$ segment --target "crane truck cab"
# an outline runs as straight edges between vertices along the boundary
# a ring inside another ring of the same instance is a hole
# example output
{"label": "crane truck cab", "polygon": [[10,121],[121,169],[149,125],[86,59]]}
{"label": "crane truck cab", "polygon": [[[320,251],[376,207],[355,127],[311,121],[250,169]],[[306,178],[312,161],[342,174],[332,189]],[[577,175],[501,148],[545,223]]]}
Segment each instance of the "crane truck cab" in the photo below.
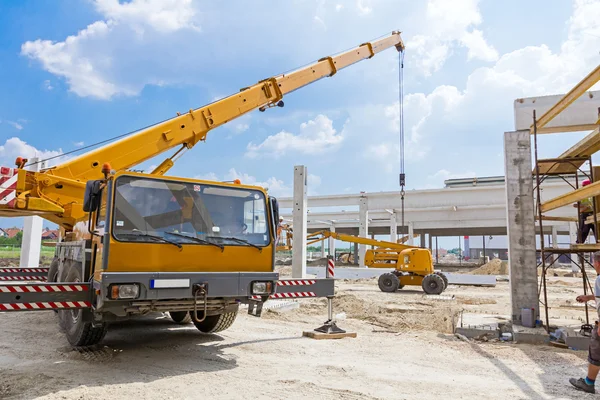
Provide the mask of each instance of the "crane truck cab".
{"label": "crane truck cab", "polygon": [[71,344],[77,346],[90,345],[102,339],[110,322],[152,312],[169,312],[175,322],[193,322],[200,331],[213,333],[228,328],[235,319],[240,303],[246,303],[254,296],[267,297],[273,293],[278,276],[274,269],[274,262],[277,225],[279,218],[277,201],[261,187],[141,174],[127,171],[109,175],[106,180],[88,181],[83,208],[90,216],[88,220],[76,224],[71,235],[57,245],[56,255],[49,272],[49,278],[61,282],[91,282],[94,293],[92,308],[59,311],[61,323]]}

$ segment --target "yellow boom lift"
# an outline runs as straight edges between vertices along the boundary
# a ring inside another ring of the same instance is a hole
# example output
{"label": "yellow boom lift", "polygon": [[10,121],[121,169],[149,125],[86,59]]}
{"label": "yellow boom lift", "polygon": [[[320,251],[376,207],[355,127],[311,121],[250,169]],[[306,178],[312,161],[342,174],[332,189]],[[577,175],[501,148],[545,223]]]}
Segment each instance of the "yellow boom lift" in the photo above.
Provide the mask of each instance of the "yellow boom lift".
{"label": "yellow boom lift", "polygon": [[[283,96],[390,48],[405,50],[400,34],[396,31],[380,39],[365,43],[348,51],[322,59],[292,72],[265,79],[234,94],[205,106],[191,110],[53,167],[38,172],[26,171],[27,160],[17,158],[17,168],[1,168],[0,217],[39,215],[61,226],[62,235],[49,270],[46,284],[34,283],[0,286],[0,311],[58,309],[60,323],[70,343],[75,346],[91,345],[103,339],[109,322],[152,311],[168,311],[176,323],[192,322],[201,332],[216,332],[228,328],[234,321],[240,303],[246,303],[260,315],[260,304],[276,291],[282,293],[289,288],[313,292],[320,296],[333,296],[332,280],[317,280],[315,285],[308,288],[277,285],[278,275],[274,270],[275,245],[277,236],[278,202],[261,187],[164,176],[177,158],[198,143],[204,141],[209,131],[256,109],[263,111],[272,107],[283,107]],[[133,172],[131,168],[172,148],[177,151],[149,174]],[[0,271],[0,281],[32,279],[21,271]]]}
{"label": "yellow boom lift", "polygon": [[387,292],[394,292],[406,286],[421,286],[426,294],[440,294],[447,288],[448,282],[447,278],[443,273],[434,271],[431,252],[427,249],[396,243],[342,234],[325,230],[316,232],[308,235],[308,245],[330,238],[346,242],[372,246],[374,248],[366,250],[364,264],[370,268],[393,268],[392,272],[382,274],[379,278],[378,283],[380,290]]}

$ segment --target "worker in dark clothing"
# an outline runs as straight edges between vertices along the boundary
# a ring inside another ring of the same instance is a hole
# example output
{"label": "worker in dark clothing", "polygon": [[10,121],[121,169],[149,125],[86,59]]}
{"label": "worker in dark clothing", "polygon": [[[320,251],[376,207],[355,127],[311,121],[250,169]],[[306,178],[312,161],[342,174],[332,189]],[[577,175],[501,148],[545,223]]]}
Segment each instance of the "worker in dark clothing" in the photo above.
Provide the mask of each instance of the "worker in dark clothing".
{"label": "worker in dark clothing", "polygon": [[[580,201],[579,229],[579,233],[577,243],[581,244],[585,243],[591,229],[594,233],[594,236],[596,236],[595,228],[594,224],[586,224],[586,220],[588,217],[593,215],[593,198],[589,197]],[[586,179],[582,183],[582,187],[589,185],[591,181]],[[574,204],[574,207],[577,207],[577,204]]]}
{"label": "worker in dark clothing", "polygon": [[[600,327],[597,320],[592,332],[588,352],[588,368],[587,375],[583,378],[576,379],[572,378],[568,381],[577,389],[589,393],[595,393],[595,382],[600,370]],[[586,303],[595,299],[598,318],[600,318],[600,251],[593,254],[593,265],[598,275],[597,276],[594,287],[594,293],[587,295],[581,295],[576,298],[576,302]]]}

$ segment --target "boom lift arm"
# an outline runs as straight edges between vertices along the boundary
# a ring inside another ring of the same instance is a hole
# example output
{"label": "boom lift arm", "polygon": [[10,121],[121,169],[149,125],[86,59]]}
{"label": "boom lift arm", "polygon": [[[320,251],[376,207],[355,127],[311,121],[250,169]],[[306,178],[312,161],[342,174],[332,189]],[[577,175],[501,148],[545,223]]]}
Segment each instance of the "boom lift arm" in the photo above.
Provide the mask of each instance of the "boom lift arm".
{"label": "boom lift arm", "polygon": [[16,194],[11,202],[4,202],[0,198],[0,216],[40,215],[70,230],[76,222],[85,219],[86,215],[82,208],[86,181],[102,179],[107,168],[116,171],[128,169],[170,149],[178,148],[175,154],[160,164],[152,173],[156,175],[163,175],[181,154],[206,138],[208,131],[256,109],[263,111],[270,107],[283,106],[282,100],[285,95],[325,77],[331,77],[338,71],[362,60],[367,59],[388,48],[395,47],[399,51],[405,50],[399,31],[394,31],[388,36],[362,45],[334,56],[325,57],[316,62],[287,74],[278,75],[261,81],[235,94],[173,118],[51,168],[38,173],[23,170],[24,160],[18,160],[18,177],[15,184]]}

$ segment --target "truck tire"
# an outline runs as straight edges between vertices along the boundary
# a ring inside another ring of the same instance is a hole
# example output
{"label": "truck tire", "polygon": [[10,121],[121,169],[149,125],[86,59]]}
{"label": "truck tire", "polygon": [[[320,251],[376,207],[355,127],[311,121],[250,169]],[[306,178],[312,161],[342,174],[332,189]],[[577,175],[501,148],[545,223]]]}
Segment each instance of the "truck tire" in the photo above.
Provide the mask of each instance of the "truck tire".
{"label": "truck tire", "polygon": [[189,312],[187,311],[176,311],[174,312],[169,312],[169,314],[171,318],[175,323],[180,324],[188,324],[192,322],[192,318]]}
{"label": "truck tire", "polygon": [[440,272],[435,272],[435,274],[441,277],[443,277],[442,278],[444,282],[444,291],[448,286],[448,279],[444,273]]}
{"label": "truck tire", "polygon": [[429,274],[424,277],[422,283],[422,287],[425,293],[430,294],[434,294],[438,295],[442,293],[444,289],[444,281],[440,275],[434,274]]}
{"label": "truck tire", "polygon": [[[103,339],[107,332],[107,323],[102,323],[92,324],[92,312],[88,309],[74,309],[72,310],[60,310],[59,313],[60,324],[70,344],[75,347],[90,346],[97,344]],[[69,261],[67,261],[64,266],[61,282],[83,282],[81,263]]]}
{"label": "truck tire", "polygon": [[400,282],[398,277],[392,273],[385,273],[379,276],[378,285],[381,291],[386,292],[394,292],[398,290],[400,286]]}
{"label": "truck tire", "polygon": [[219,315],[207,316],[204,321],[200,322],[193,321],[195,326],[200,332],[205,333],[215,333],[223,331],[227,329],[232,325],[235,320],[237,315],[237,311],[233,312],[225,313]]}
{"label": "truck tire", "polygon": [[55,257],[50,265],[48,272],[47,278],[47,282],[58,282],[59,272],[59,267],[60,263],[58,259],[58,258]]}

